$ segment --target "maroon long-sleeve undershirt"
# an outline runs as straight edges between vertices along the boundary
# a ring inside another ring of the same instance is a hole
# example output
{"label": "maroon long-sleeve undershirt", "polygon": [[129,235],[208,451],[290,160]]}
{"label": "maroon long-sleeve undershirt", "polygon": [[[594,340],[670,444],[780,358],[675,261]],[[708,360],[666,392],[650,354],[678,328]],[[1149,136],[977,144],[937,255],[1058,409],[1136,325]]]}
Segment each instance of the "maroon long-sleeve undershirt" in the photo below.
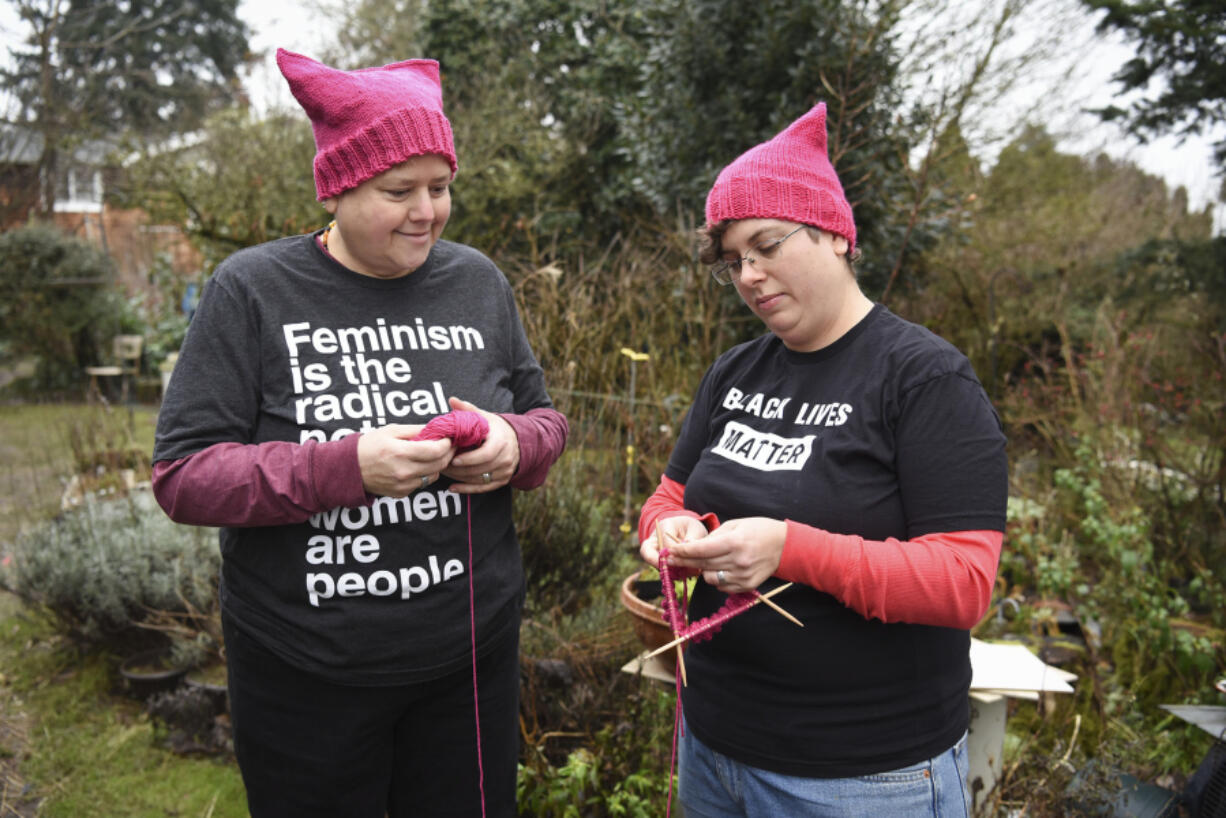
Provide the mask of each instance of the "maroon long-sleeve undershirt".
{"label": "maroon long-sleeve undershirt", "polygon": [[[358,433],[333,441],[296,443],[276,441],[257,444],[219,443],[183,458],[154,464],[152,480],[155,497],[171,519],[184,524],[242,527],[300,523],[314,514],[340,506],[355,507],[371,503],[375,498],[364,490],[357,457]],[[540,485],[564,448],[568,432],[566,417],[552,408],[536,408],[522,414],[501,414],[517,435],[520,454],[519,466],[509,485],[527,490]]]}

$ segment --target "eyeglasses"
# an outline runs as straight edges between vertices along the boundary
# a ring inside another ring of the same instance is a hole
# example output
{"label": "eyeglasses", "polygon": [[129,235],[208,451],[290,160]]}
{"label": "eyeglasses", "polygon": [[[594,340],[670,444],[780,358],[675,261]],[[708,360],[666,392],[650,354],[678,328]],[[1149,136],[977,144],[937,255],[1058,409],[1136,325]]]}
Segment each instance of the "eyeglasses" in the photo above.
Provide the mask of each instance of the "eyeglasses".
{"label": "eyeglasses", "polygon": [[[756,264],[756,258],[750,254],[744,257],[729,261],[723,261],[714,265],[711,270],[712,277],[721,285],[728,285],[741,276],[742,263]],[[782,243],[788,238],[803,229],[807,225],[800,225],[780,238],[766,241],[759,244],[752,248],[751,252],[756,253],[758,259],[771,259]]]}

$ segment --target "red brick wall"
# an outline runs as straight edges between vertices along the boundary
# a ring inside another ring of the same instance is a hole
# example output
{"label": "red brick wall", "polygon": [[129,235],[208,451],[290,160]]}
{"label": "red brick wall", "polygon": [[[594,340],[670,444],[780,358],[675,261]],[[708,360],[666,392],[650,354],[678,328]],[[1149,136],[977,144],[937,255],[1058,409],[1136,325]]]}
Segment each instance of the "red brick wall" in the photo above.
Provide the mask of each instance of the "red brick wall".
{"label": "red brick wall", "polygon": [[151,273],[155,259],[160,252],[169,256],[171,271],[179,277],[194,279],[201,269],[201,258],[175,226],[149,225],[147,215],[141,210],[120,209],[105,205],[102,214],[55,213],[55,223],[67,233],[95,243],[104,248],[115,262],[121,285],[130,296],[138,293],[155,294]]}
{"label": "red brick wall", "polygon": [[25,223],[36,202],[37,184],[37,170],[31,166],[4,164],[0,166],[0,230],[7,230]]}

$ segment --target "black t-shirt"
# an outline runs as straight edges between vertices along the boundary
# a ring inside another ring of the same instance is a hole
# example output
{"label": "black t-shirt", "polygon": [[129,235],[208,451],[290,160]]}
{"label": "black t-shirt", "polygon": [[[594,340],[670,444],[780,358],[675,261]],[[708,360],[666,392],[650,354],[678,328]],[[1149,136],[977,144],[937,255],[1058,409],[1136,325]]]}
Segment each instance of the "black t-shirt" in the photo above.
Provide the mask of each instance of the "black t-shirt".
{"label": "black t-shirt", "polygon": [[[966,358],[947,342],[879,306],[830,347],[811,353],[792,352],[771,334],[731,349],[712,366],[701,383],[666,472],[670,478],[685,484],[685,507],[700,514],[715,513],[721,521],[753,516],[793,520],[836,533],[905,540],[933,532],[1004,529],[1007,469],[1000,423]],[[728,621],[712,640],[692,645],[686,653],[689,684],[682,694],[688,727],[713,749],[753,766],[793,775],[841,778],[894,769],[931,757],[953,745],[968,726],[969,634],[963,630],[865,619],[829,595],[799,584],[784,592],[777,601],[806,624],[802,630],[762,605]],[[690,610],[691,621],[715,612],[725,595],[699,581]],[[763,591],[780,583],[771,578]]]}
{"label": "black t-shirt", "polygon": [[[551,405],[540,368],[526,340],[508,281],[487,257],[463,245],[440,240],[412,275],[386,280],[356,274],[325,254],[312,235],[275,241],[237,253],[221,264],[204,290],[159,416],[155,460],[176,460],[222,442],[325,441],[391,423],[420,424],[449,411],[448,396],[459,396],[489,411],[521,413]],[[522,560],[511,519],[511,488],[465,498],[451,491],[445,478],[403,498],[379,498],[370,506],[328,509],[299,524],[222,528],[222,610],[244,630],[293,665],[340,682],[360,685],[391,684],[440,677],[470,663],[470,615],[475,617],[480,651],[488,650],[516,628],[523,590]],[[468,565],[470,504],[476,610],[470,614]],[[217,491],[243,496],[244,486],[217,485]]]}

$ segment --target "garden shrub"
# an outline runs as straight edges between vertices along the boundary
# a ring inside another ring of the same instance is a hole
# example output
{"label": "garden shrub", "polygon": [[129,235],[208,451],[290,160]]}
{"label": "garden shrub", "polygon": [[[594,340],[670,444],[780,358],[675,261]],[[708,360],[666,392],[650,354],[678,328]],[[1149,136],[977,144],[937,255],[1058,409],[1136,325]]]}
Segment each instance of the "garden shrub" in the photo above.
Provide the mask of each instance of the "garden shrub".
{"label": "garden shrub", "polygon": [[137,491],[124,498],[102,500],[90,496],[79,506],[18,535],[13,548],[13,592],[48,612],[59,628],[74,638],[93,644],[111,645],[136,636],[138,627],[178,614],[199,619],[209,616],[216,606],[216,586],[220,563],[215,530],[176,524],[167,518],[147,491]]}
{"label": "garden shrub", "polygon": [[133,417],[126,412],[117,412],[104,407],[96,411],[88,411],[76,417],[65,427],[64,432],[72,457],[72,474],[87,475],[116,474],[123,470],[133,470],[135,480],[145,481],[151,477],[151,456],[147,446],[135,436]]}
{"label": "garden shrub", "polygon": [[669,687],[619,670],[641,647],[618,600],[618,579],[632,570],[634,560],[622,553],[593,591],[593,600],[572,616],[552,611],[546,616],[526,619],[521,634],[521,762],[518,779],[519,814],[552,818],[662,815],[665,809],[676,691]]}
{"label": "garden shrub", "polygon": [[[1155,534],[1154,521],[1164,514],[1155,494],[1138,485],[1143,480],[1114,453],[1121,444],[1121,425],[1104,429],[1101,435],[1070,436],[1076,443],[1068,464],[1015,479],[1022,495],[1010,501],[1008,535],[1000,566],[999,585],[1022,604],[1011,623],[989,622],[978,630],[981,637],[1001,636],[1004,629],[1042,653],[1069,638],[1057,631],[1055,618],[1044,608],[1050,599],[1068,603],[1086,645],[1060,665],[1078,675],[1073,694],[1040,707],[1026,704],[1011,712],[1009,730],[1018,746],[1011,753],[1006,742],[1006,763],[1013,771],[1002,785],[1001,799],[1025,801],[1038,814],[1069,814],[1084,807],[1088,798],[1112,796],[1118,789],[1118,772],[1125,771],[1147,781],[1196,768],[1212,738],[1195,728],[1176,723],[1159,705],[1214,703],[1213,685],[1226,655],[1226,609],[1223,582],[1197,559],[1177,558]],[[1075,806],[1063,790],[1073,786],[1074,772],[1079,774]],[[1045,794],[1036,802],[1035,778],[1044,779]],[[1073,761],[1056,770],[1049,761],[1056,756]],[[1097,775],[1087,772],[1093,762],[1101,765]]]}
{"label": "garden shrub", "polygon": [[189,286],[195,289],[194,302],[198,302],[203,274],[185,275],[176,269],[174,259],[170,253],[161,252],[156,254],[148,272],[149,281],[156,287],[156,296],[140,299],[136,309],[145,327],[143,356],[147,371],[156,372],[171,353],[177,353],[185,337],[190,319],[183,307]]}
{"label": "garden shrub", "polygon": [[1062,495],[1074,504],[1070,512],[1070,526],[1076,533],[1081,581],[1071,590],[1081,616],[1103,622],[1104,651],[1114,661],[1115,682],[1137,699],[1153,706],[1162,701],[1177,701],[1201,689],[1207,689],[1221,659],[1222,612],[1218,611],[1204,623],[1203,633],[1194,633],[1176,626],[1191,614],[1192,605],[1182,589],[1192,566],[1175,564],[1156,555],[1147,510],[1128,501],[1128,494],[1112,493],[1092,450],[1079,448],[1080,468],[1056,470],[1055,482]]}
{"label": "garden shrub", "polygon": [[0,336],[7,357],[33,356],[38,358],[37,386],[63,388],[80,380],[83,366],[98,363],[112,335],[128,328],[129,307],[114,286],[114,263],[101,249],[81,239],[67,236],[51,225],[35,224],[0,233]]}
{"label": "garden shrub", "polygon": [[515,493],[514,508],[516,528],[522,547],[528,586],[527,605],[530,612],[545,610],[556,606],[569,610],[588,602],[591,586],[608,571],[620,552],[626,550],[617,534],[613,502],[596,478],[595,469],[581,451],[566,453],[553,467],[545,484],[534,491]]}

